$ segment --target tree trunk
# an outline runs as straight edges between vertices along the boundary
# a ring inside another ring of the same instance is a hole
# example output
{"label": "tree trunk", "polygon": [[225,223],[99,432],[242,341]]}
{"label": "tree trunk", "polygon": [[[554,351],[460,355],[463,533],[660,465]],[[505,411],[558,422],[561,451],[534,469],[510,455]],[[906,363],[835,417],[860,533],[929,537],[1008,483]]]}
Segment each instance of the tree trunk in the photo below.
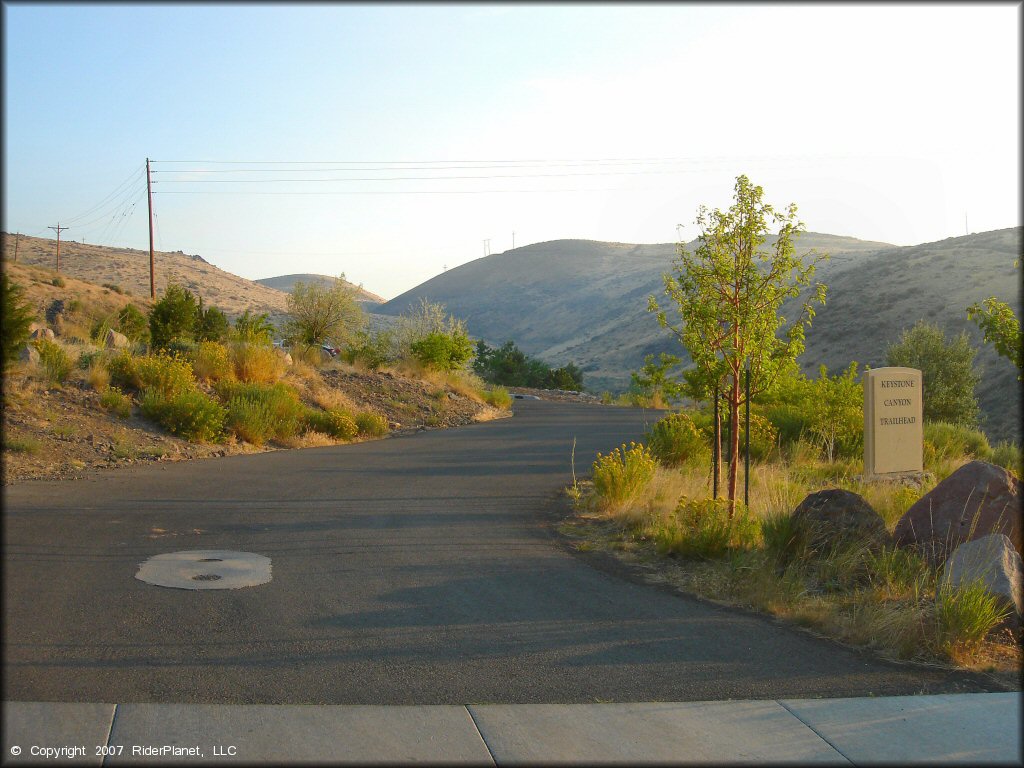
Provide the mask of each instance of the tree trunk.
{"label": "tree trunk", "polygon": [[730,443],[730,455],[728,496],[729,502],[729,519],[731,520],[735,511],[736,492],[739,451],[739,417],[740,383],[739,375],[733,371],[731,388],[729,393]]}

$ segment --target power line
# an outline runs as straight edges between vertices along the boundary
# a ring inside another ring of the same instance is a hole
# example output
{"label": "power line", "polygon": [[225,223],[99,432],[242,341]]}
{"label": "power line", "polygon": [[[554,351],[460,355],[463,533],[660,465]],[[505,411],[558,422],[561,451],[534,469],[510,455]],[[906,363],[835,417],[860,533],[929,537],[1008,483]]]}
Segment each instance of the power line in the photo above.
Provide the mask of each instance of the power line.
{"label": "power line", "polygon": [[79,220],[88,216],[105,205],[107,201],[117,196],[121,190],[133,180],[138,180],[138,169],[132,171],[132,174],[119,184],[114,191],[109,194],[98,203],[77,216],[66,219],[71,224],[76,224]]}

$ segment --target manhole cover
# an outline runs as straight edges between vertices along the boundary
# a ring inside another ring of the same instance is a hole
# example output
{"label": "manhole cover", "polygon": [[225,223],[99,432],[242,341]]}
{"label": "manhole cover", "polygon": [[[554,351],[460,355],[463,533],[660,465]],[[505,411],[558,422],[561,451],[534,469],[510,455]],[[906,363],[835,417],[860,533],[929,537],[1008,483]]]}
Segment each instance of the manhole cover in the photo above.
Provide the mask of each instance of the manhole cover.
{"label": "manhole cover", "polygon": [[244,552],[200,550],[167,553],[154,556],[141,564],[135,578],[154,585],[173,588],[194,590],[209,589],[235,589],[263,584],[271,581],[271,559],[261,555]]}

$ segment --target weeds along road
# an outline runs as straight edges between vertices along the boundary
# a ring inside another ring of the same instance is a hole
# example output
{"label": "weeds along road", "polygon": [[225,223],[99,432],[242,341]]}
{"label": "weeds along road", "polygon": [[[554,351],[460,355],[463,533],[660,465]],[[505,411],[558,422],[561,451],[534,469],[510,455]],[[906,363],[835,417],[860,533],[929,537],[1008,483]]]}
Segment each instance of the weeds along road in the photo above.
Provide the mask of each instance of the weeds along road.
{"label": "weeds along road", "polygon": [[[558,492],[570,483],[570,450],[576,437],[576,471],[587,475],[595,454],[640,436],[655,414],[634,409],[522,401],[511,419],[349,446],[288,451],[132,469],[72,482],[28,482],[4,489],[4,700],[127,702],[436,704],[748,699],[794,697],[885,695],[987,690],[982,678],[883,663],[749,613],[709,605],[600,570],[562,546],[549,527]],[[272,558],[272,582],[244,589],[192,591],[153,586],[134,578],[141,562],[156,554],[191,549],[224,549],[257,553]]]}

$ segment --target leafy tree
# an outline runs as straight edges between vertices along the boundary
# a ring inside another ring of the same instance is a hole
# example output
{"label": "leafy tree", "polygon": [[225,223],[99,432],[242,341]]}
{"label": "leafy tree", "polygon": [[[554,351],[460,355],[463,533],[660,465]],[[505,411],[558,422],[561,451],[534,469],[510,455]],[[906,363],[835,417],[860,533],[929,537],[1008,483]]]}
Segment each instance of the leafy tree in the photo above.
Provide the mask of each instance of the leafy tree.
{"label": "leafy tree", "polygon": [[408,312],[401,315],[391,329],[390,339],[393,345],[392,356],[396,359],[408,359],[415,356],[412,352],[413,344],[425,339],[431,334],[438,333],[451,336],[469,336],[465,322],[448,314],[444,304],[430,302],[425,298],[421,297],[419,305],[409,308]]}
{"label": "leafy tree", "polygon": [[829,378],[826,366],[821,365],[818,379],[807,382],[804,404],[809,414],[809,431],[820,441],[829,462],[833,461],[838,447],[846,454],[852,454],[858,446],[862,446],[863,434],[863,387],[858,378],[858,363],[852,361],[844,373]]}
{"label": "leafy tree", "polygon": [[[701,232],[695,253],[689,253],[681,243],[673,274],[664,275],[665,293],[678,307],[681,323],[672,326],[652,295],[649,300],[649,310],[657,313],[659,323],[673,332],[709,381],[724,381],[730,428],[730,463],[728,485],[730,515],[734,512],[739,452],[739,409],[744,400],[744,367],[749,361],[752,396],[770,387],[786,361],[795,359],[804,349],[805,330],[814,316],[813,302],[825,303],[825,285],[817,283],[803,302],[799,316],[788,324],[780,312],[783,301],[800,296],[811,283],[817,262],[825,256],[796,255],[795,241],[806,228],[796,217],[796,206],[791,204],[781,213],[762,201],[764,192],[743,174],[736,179],[733,205],[728,211],[710,210],[701,206],[696,220]],[[774,243],[763,250],[771,224],[780,226]]]}
{"label": "leafy tree", "polygon": [[152,345],[158,349],[166,349],[174,342],[189,342],[194,340],[198,308],[194,295],[186,289],[176,284],[170,284],[166,289],[163,297],[155,303],[149,314],[149,322]]}
{"label": "leafy tree", "polygon": [[220,341],[226,338],[230,330],[230,326],[227,318],[222,311],[214,306],[204,310],[202,298],[200,296],[197,312],[195,331],[195,341]]}
{"label": "leafy tree", "polygon": [[20,350],[27,342],[30,334],[29,329],[34,319],[34,313],[31,306],[25,298],[24,288],[9,280],[6,273],[2,273],[2,324],[0,324],[0,337],[2,337],[2,365],[4,369],[16,359]]}
{"label": "leafy tree", "polygon": [[548,378],[549,386],[548,388],[579,392],[583,390],[583,374],[581,370],[571,362],[564,366],[551,370]]}
{"label": "leafy tree", "polygon": [[1011,361],[1019,369],[1018,380],[1024,380],[1024,349],[1020,322],[1008,304],[1000,301],[993,296],[980,303],[972,304],[967,310],[968,317],[980,326],[984,334],[985,342],[992,344],[996,352]]}
{"label": "leafy tree", "polygon": [[290,316],[286,324],[285,333],[291,341],[301,344],[318,345],[329,343],[338,347],[348,346],[365,324],[365,315],[357,299],[357,287],[345,282],[343,273],[339,280],[330,286],[319,283],[296,283],[287,300],[287,305]]}
{"label": "leafy tree", "polygon": [[949,342],[939,327],[922,320],[909,330],[904,330],[899,340],[887,348],[887,365],[921,369],[923,394],[923,416],[926,421],[939,421],[970,426],[977,425],[979,408],[974,389],[981,378],[974,370],[974,361],[977,351],[970,343],[965,331]]}
{"label": "leafy tree", "polygon": [[244,313],[236,318],[234,326],[234,336],[241,341],[268,345],[272,343],[276,327],[270,322],[268,313],[253,314],[247,308]]}
{"label": "leafy tree", "polygon": [[679,383],[668,378],[668,373],[672,368],[680,363],[680,358],[663,352],[659,354],[657,363],[654,359],[654,355],[647,355],[644,359],[644,364],[639,371],[632,372],[631,381],[633,388],[645,396],[652,398],[656,407],[660,407],[669,402],[682,396],[684,387]]}
{"label": "leafy tree", "polygon": [[543,362],[527,355],[510,340],[497,349],[489,347],[483,340],[478,340],[476,347],[476,357],[473,364],[474,371],[487,382],[504,386],[512,386],[561,389],[580,392],[583,388],[583,372],[571,362],[565,366],[555,369]]}

